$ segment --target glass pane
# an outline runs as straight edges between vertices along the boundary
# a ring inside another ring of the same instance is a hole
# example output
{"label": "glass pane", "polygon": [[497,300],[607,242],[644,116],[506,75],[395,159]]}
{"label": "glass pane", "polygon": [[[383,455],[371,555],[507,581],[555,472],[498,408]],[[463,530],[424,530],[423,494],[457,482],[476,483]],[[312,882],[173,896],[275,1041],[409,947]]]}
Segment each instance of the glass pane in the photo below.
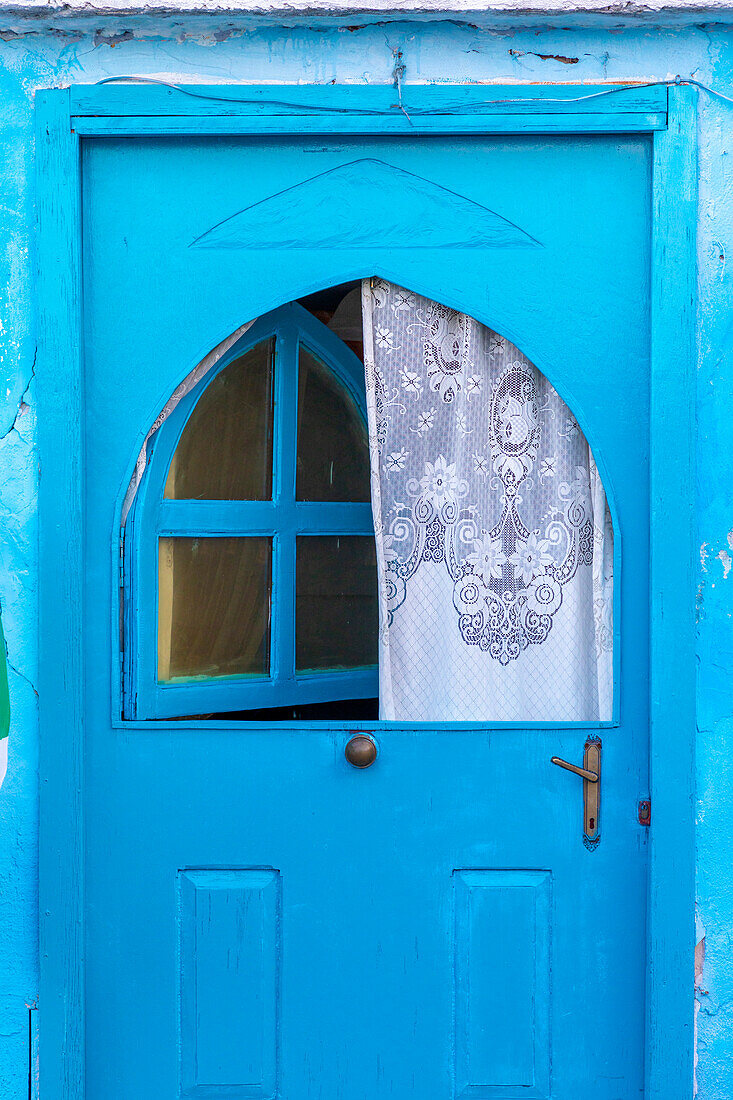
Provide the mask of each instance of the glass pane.
{"label": "glass pane", "polygon": [[303,501],[336,501],[369,502],[370,496],[368,438],[366,424],[350,394],[331,371],[306,348],[301,346],[299,360],[297,456],[297,499]]}
{"label": "glass pane", "polygon": [[271,498],[272,472],[274,338],[259,344],[224,368],[208,385],[197,402],[184,429],[170,465],[164,497],[176,499],[263,500]]}
{"label": "glass pane", "polygon": [[298,670],[336,668],[351,668],[376,664],[378,653],[377,574],[374,536],[305,536],[297,538],[296,601],[296,666]]}
{"label": "glass pane", "polygon": [[270,653],[271,539],[262,537],[242,538],[216,538],[162,537],[159,541],[158,675],[160,682],[184,678],[244,675],[268,675]]}

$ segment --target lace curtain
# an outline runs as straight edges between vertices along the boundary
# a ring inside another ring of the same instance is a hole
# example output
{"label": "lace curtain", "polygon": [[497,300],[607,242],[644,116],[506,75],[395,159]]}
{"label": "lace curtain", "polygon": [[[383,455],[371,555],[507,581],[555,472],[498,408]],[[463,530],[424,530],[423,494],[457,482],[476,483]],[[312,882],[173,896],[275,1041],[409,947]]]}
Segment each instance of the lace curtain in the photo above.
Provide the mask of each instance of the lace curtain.
{"label": "lace curtain", "polygon": [[613,533],[604,491],[591,451],[573,415],[546,378],[508,341],[473,319],[387,282],[375,279],[363,283],[362,298],[373,505],[380,584],[380,712],[383,719],[437,721],[588,721],[612,717]]}

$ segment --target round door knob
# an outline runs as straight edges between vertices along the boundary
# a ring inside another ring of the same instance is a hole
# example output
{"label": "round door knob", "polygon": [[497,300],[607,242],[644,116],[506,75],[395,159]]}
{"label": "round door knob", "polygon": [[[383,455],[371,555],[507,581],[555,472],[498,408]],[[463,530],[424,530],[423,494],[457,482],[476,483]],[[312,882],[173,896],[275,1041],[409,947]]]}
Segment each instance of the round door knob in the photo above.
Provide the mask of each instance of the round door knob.
{"label": "round door knob", "polygon": [[366,768],[373,764],[377,756],[377,748],[376,744],[370,737],[363,735],[356,735],[351,738],[346,745],[345,750],[345,755],[348,762],[353,766],[360,769]]}

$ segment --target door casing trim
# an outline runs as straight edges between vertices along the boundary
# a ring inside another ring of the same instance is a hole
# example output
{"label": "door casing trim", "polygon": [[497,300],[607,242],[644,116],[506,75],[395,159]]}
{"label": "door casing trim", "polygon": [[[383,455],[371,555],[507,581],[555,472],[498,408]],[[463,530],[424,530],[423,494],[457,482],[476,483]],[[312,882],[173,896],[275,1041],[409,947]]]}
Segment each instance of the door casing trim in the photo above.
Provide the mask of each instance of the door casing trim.
{"label": "door casing trim", "polygon": [[62,1100],[84,1100],[84,961],[83,676],[84,411],[81,294],[81,142],[96,136],[258,134],[520,134],[649,133],[653,143],[651,313],[650,536],[650,793],[652,805],[647,935],[646,1100],[690,1100],[693,1078],[694,940],[695,564],[694,551],[697,161],[695,88],[682,86],[620,87],[617,95],[576,100],[614,85],[412,86],[409,91],[410,120],[399,110],[392,86],[193,86],[190,92],[136,83],[42,91],[36,95],[38,234],[36,277],[39,325],[37,354],[40,548],[39,684],[40,730],[40,1094]]}

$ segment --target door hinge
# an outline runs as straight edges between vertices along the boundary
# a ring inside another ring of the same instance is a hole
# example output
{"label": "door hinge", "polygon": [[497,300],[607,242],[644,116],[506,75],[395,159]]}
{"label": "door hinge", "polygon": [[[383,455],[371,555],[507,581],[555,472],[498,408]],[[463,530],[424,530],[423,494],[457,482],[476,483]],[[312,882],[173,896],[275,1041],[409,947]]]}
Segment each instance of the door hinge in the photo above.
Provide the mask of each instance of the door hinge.
{"label": "door hinge", "polygon": [[124,564],[125,542],[125,536],[124,529],[120,530],[119,543],[119,560],[118,564],[119,568],[119,588],[124,589]]}
{"label": "door hinge", "polygon": [[649,826],[651,821],[651,801],[647,799],[638,801],[638,821],[640,825]]}
{"label": "door hinge", "polygon": [[119,635],[118,640],[119,652],[120,694],[123,710],[126,690],[126,647],[125,630],[126,614],[124,589],[125,585],[125,527],[120,529],[118,549],[119,554],[118,565],[118,604],[119,620],[118,625]]}

